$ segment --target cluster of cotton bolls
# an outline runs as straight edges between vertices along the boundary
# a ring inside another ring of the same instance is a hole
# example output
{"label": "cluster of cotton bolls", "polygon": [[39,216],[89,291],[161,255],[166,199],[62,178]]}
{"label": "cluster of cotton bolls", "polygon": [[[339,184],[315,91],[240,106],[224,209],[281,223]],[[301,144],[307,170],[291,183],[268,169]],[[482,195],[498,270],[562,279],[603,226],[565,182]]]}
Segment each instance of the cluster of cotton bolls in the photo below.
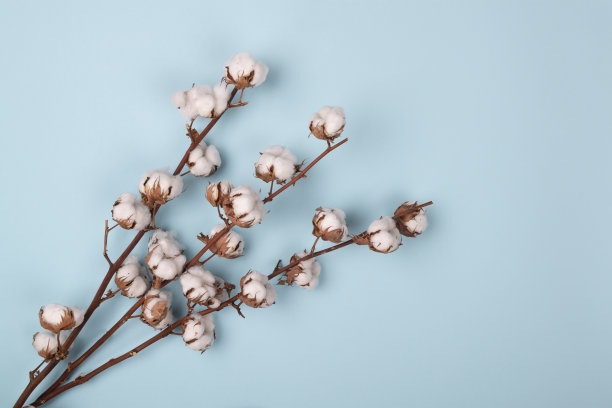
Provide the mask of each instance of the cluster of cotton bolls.
{"label": "cluster of cotton bolls", "polygon": [[207,85],[203,85],[195,86],[186,91],[178,91],[172,95],[171,102],[179,111],[186,121],[191,121],[198,117],[209,118],[219,117],[227,108],[230,96],[229,90],[226,84],[221,83],[211,87]]}
{"label": "cluster of cotton bolls", "polygon": [[281,146],[270,146],[265,149],[255,164],[255,175],[266,183],[273,181],[273,180],[281,184],[288,180],[295,174],[299,167],[297,164],[297,158],[287,149]]}
{"label": "cluster of cotton bolls", "polygon": [[182,177],[171,175],[167,169],[160,169],[158,170],[153,170],[146,173],[142,176],[139,186],[139,190],[141,194],[143,202],[150,207],[164,204],[173,199],[179,196],[182,191],[183,185]]}
{"label": "cluster of cotton bolls", "polygon": [[312,220],[313,228],[313,235],[327,241],[338,243],[346,239],[348,235],[348,228],[345,219],[345,214],[343,210],[323,207],[318,207]]}
{"label": "cluster of cotton bolls", "polygon": [[343,132],[345,125],[345,115],[344,110],[340,107],[336,107],[324,106],[317,112],[312,115],[310,119],[309,126],[310,131],[316,138],[327,141],[329,143],[333,142]]}
{"label": "cluster of cotton bolls", "polygon": [[203,316],[193,312],[182,324],[182,328],[183,332],[182,336],[186,346],[193,350],[199,351],[203,352],[211,346],[215,338],[215,328],[212,316],[213,315],[209,314]]}
{"label": "cluster of cotton bolls", "polygon": [[276,297],[276,292],[273,286],[269,282],[267,276],[262,274],[258,271],[252,270],[242,277],[240,281],[241,290],[239,297],[246,305],[255,308],[265,308],[275,303]]}
{"label": "cluster of cotton bolls", "polygon": [[49,359],[56,355],[62,345],[68,336],[68,331],[82,324],[84,317],[84,312],[80,309],[74,306],[69,307],[57,304],[49,304],[40,308],[39,313],[39,319],[41,326],[45,331],[35,333],[33,337],[33,346],[39,355],[45,359]]}
{"label": "cluster of cotton bolls", "polygon": [[190,173],[197,177],[207,177],[215,173],[218,168],[221,164],[221,159],[218,151],[215,146],[211,145],[207,146],[204,142],[202,142],[190,152],[187,163],[190,170]]}
{"label": "cluster of cotton bolls", "polygon": [[312,258],[301,261],[299,260],[310,254],[306,251],[295,254],[291,257],[290,263],[292,264],[298,262],[295,266],[288,270],[283,277],[279,280],[278,284],[296,285],[308,289],[313,289],[318,285],[321,268],[319,264],[314,257]]}
{"label": "cluster of cotton bolls", "polygon": [[183,247],[175,238],[174,233],[161,230],[157,230],[151,237],[148,244],[148,253],[145,259],[146,264],[153,275],[158,278],[164,280],[174,280],[182,271],[186,262],[186,258],[183,254]]}
{"label": "cluster of cotton bolls", "polygon": [[172,323],[173,317],[171,309],[172,293],[167,291],[163,291],[158,289],[151,289],[145,294],[142,306],[141,320],[148,324],[154,328],[160,330]]}
{"label": "cluster of cotton bolls", "polygon": [[121,294],[129,298],[138,298],[143,296],[150,287],[151,283],[151,279],[147,273],[145,267],[140,264],[137,255],[130,255],[123,263],[116,273],[114,279],[117,286],[121,291]]}
{"label": "cluster of cotton bolls", "polygon": [[149,207],[138,200],[134,194],[124,192],[114,204],[111,212],[113,220],[115,220],[122,228],[127,229],[143,230],[148,227],[151,222],[151,211]]}
{"label": "cluster of cotton bolls", "polygon": [[241,89],[258,86],[264,82],[268,73],[268,67],[261,62],[255,60],[250,53],[247,52],[235,54],[229,58],[225,65],[226,74],[225,75],[225,81],[229,84],[234,85],[237,89]]}

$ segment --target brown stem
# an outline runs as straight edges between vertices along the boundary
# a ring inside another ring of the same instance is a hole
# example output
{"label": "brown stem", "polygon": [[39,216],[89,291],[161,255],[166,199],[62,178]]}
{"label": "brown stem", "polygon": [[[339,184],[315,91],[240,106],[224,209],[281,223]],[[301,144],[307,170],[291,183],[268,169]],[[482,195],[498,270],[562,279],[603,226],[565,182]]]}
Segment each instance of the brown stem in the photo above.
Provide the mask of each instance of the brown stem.
{"label": "brown stem", "polygon": [[[93,313],[101,303],[101,299],[112,277],[145,234],[145,231],[139,231],[124,251],[119,257],[109,268],[84,315],[83,323],[75,328],[60,348],[58,352],[65,354],[88,321]],[[34,391],[46,376],[55,368],[59,361],[53,360],[33,379],[29,382],[15,403],[14,408],[21,408],[25,403],[30,394]],[[174,171],[173,175],[177,175],[181,173],[187,161],[190,154],[211,130],[223,114],[211,120],[202,132],[192,142]],[[228,105],[230,105],[237,92],[236,87],[231,92]],[[158,211],[154,210],[152,216]]]}
{"label": "brown stem", "polygon": [[423,208],[430,205],[433,205],[433,201],[430,201],[419,205],[414,208],[417,209]]}
{"label": "brown stem", "polygon": [[320,238],[321,237],[317,236],[312,246],[310,253],[313,253]]}
{"label": "brown stem", "polygon": [[217,254],[213,253],[209,256],[209,257],[202,261],[199,261],[198,264],[200,266],[204,265],[207,262]]}
{"label": "brown stem", "polygon": [[324,151],[316,158],[305,168],[299,173],[295,176],[287,183],[275,192],[271,194],[262,201],[265,203],[270,202],[280,193],[296,183],[299,179],[303,178],[310,169],[319,161],[325,156],[329,153],[343,144],[348,141],[348,137],[336,144],[332,146],[330,146]]}

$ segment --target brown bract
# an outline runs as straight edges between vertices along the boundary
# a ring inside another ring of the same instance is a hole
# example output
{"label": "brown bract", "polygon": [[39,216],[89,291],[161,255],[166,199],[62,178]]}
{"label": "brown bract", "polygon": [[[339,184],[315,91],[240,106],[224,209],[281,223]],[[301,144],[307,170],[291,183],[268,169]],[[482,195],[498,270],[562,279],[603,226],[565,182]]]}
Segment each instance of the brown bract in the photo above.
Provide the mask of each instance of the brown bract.
{"label": "brown bract", "polygon": [[43,316],[43,312],[44,306],[39,311],[39,319],[40,323],[43,328],[55,333],[58,333],[62,330],[69,330],[75,327],[76,323],[74,317],[73,312],[69,307],[64,307],[64,311],[61,318],[60,322],[56,324],[53,324],[44,320]]}
{"label": "brown bract", "polygon": [[144,298],[141,317],[146,323],[152,326],[157,326],[166,316],[169,308],[169,304],[165,301],[159,299],[160,297],[158,293],[151,294],[147,293]]}
{"label": "brown bract", "polygon": [[228,199],[231,189],[227,192],[223,192],[222,182],[215,183],[210,183],[206,188],[206,199],[213,207],[217,207],[221,205]]}
{"label": "brown bract", "polygon": [[322,207],[317,208],[312,221],[313,227],[313,235],[327,241],[338,243],[342,241],[344,237],[344,233],[343,229],[333,229],[327,228],[323,230],[321,225],[326,215]]}
{"label": "brown bract", "polygon": [[113,205],[113,209],[111,211],[112,218],[123,228],[129,230],[134,228],[136,224],[136,221],[130,216],[129,218],[125,219],[116,219],[114,215],[114,208],[121,203],[121,199],[117,199]]}
{"label": "brown bract", "polygon": [[225,67],[226,72],[225,81],[229,84],[233,85],[238,89],[242,89],[254,86],[254,85],[250,84],[254,77],[255,73],[253,69],[249,74],[245,75],[244,74],[235,78],[231,75],[229,70],[229,66]]}
{"label": "brown bract", "polygon": [[261,306],[265,301],[265,296],[259,300],[250,298],[247,296],[243,295],[242,290],[246,284],[247,284],[253,280],[250,274],[246,274],[248,275],[243,276],[240,281],[241,291],[238,295],[239,299],[245,304],[250,307],[257,308]]}
{"label": "brown bract", "polygon": [[[299,274],[303,273],[303,269],[301,263],[297,263],[297,264],[288,270],[278,281],[278,285],[287,285],[291,286]],[[290,259],[290,265],[298,262],[301,258],[294,254]]]}
{"label": "brown bract", "polygon": [[[222,204],[223,209],[228,219],[233,223],[238,226],[242,228],[248,228],[253,225],[253,221],[251,220],[247,222],[241,219],[248,216],[248,212],[239,216],[235,213],[232,204],[232,200],[228,198]],[[233,196],[238,197],[243,195],[239,193]]]}
{"label": "brown bract", "polygon": [[[226,232],[221,238],[214,242],[210,245],[209,250],[216,255],[220,257],[230,259],[234,259],[242,256],[239,254],[234,253],[239,247],[242,241],[238,241],[238,244],[234,245],[230,245],[230,236]],[[210,241],[209,237],[205,235],[197,237],[201,241],[206,244]]]}
{"label": "brown bract", "polygon": [[316,138],[330,142],[332,142],[342,134],[344,128],[344,124],[335,134],[329,134],[326,129],[324,124],[317,126],[313,126],[312,121],[309,125],[309,130]]}
{"label": "brown bract", "polygon": [[422,211],[422,207],[416,202],[412,203],[408,202],[405,202],[395,210],[393,218],[395,221],[398,229],[402,235],[409,237],[415,237],[420,234],[415,231],[410,231],[406,226],[407,223],[412,220]]}
{"label": "brown bract", "polygon": [[156,205],[162,205],[169,201],[167,197],[171,194],[172,186],[165,190],[161,188],[159,179],[155,180],[152,185],[148,185],[150,178],[149,176],[143,184],[145,192],[141,194],[142,200],[144,204],[152,208]]}

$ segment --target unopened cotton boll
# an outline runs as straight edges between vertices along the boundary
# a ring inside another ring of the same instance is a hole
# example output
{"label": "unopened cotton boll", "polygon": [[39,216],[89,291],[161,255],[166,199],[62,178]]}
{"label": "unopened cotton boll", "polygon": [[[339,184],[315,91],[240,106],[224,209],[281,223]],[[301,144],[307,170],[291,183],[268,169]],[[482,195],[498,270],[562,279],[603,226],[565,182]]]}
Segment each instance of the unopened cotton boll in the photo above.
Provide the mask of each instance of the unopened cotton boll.
{"label": "unopened cotton boll", "polygon": [[327,241],[335,243],[339,243],[347,238],[348,234],[348,228],[345,219],[345,214],[342,210],[323,207],[318,207],[312,220],[313,228],[313,235]]}
{"label": "unopened cotton boll", "polygon": [[319,111],[312,115],[309,124],[310,131],[316,138],[330,142],[331,142],[341,134],[344,129],[345,123],[345,115],[344,110],[340,107],[335,107],[325,106],[319,110]]}
{"label": "unopened cotton boll", "polygon": [[213,87],[206,85],[195,86],[187,91],[179,91],[173,94],[171,98],[171,102],[179,111],[186,121],[194,120],[198,116],[206,118],[212,118],[220,116],[227,108],[229,100],[230,93],[225,84],[218,84]]}
{"label": "unopened cotton boll", "polygon": [[297,158],[287,149],[281,146],[270,146],[265,149],[255,164],[256,177],[261,178],[265,183],[274,180],[281,184],[292,177],[295,173],[298,167],[297,164]]}
{"label": "unopened cotton boll", "polygon": [[206,198],[209,203],[214,207],[222,205],[224,201],[228,198],[231,191],[233,187],[229,181],[225,180],[214,183],[209,183],[206,189]]}
{"label": "unopened cotton boll", "polygon": [[215,338],[215,327],[212,315],[208,314],[203,316],[194,312],[182,323],[183,334],[182,336],[185,343],[190,349],[203,352],[211,346]]}
{"label": "unopened cotton boll", "polygon": [[[80,309],[73,307],[68,307],[57,304],[50,304],[41,307],[39,311],[39,320],[42,328],[57,333],[63,330],[69,330],[79,325],[83,320],[83,313]],[[75,310],[77,314],[75,317]]]}
{"label": "unopened cotton boll", "polygon": [[174,280],[182,271],[186,262],[186,258],[183,254],[183,250],[182,246],[174,237],[174,233],[158,230],[151,237],[148,245],[149,251],[145,259],[145,261],[151,272],[157,277],[166,280]]}
{"label": "unopened cotton boll", "polygon": [[34,333],[32,345],[40,356],[46,359],[52,358],[58,351],[60,345],[64,343],[68,336],[68,332],[62,331],[59,336],[61,344],[58,344],[57,337],[57,333],[53,333],[48,331]]}
{"label": "unopened cotton boll", "polygon": [[139,190],[141,194],[143,203],[150,207],[157,205],[161,205],[177,197],[182,192],[183,182],[181,177],[170,174],[167,169],[162,169],[158,170],[153,170],[144,174],[140,181]]}
{"label": "unopened cotton boll", "polygon": [[[298,264],[287,271],[283,279],[279,280],[279,284],[297,285],[308,289],[312,289],[318,285],[321,267],[314,257],[300,262]],[[293,263],[298,261],[308,255],[310,253],[304,250],[303,252],[292,255],[290,262]]]}
{"label": "unopened cotton boll", "polygon": [[150,287],[151,281],[144,267],[140,264],[137,255],[130,255],[123,263],[115,275],[115,282],[117,286],[121,291],[122,295],[131,298],[137,298],[143,296]]}
{"label": "unopened cotton boll", "polygon": [[415,237],[424,232],[428,225],[427,219],[424,208],[419,208],[418,203],[413,201],[414,202],[405,202],[399,207],[396,210],[393,217],[401,234],[410,237]]}
{"label": "unopened cotton boll", "polygon": [[156,329],[162,329],[167,326],[172,322],[171,304],[172,296],[171,292],[159,290],[160,289],[151,289],[145,294],[142,308],[141,319],[146,323]]}
{"label": "unopened cotton boll", "polygon": [[268,73],[268,67],[261,62],[255,60],[249,52],[233,54],[225,64],[226,76],[226,82],[233,85],[238,89],[243,89],[249,87],[254,87],[259,85],[265,81]]}
{"label": "unopened cotton boll", "polygon": [[383,216],[371,223],[367,230],[369,244],[369,248],[377,252],[388,253],[395,251],[400,246],[402,241],[400,233],[395,222],[391,217]]}
{"label": "unopened cotton boll", "polygon": [[[213,243],[209,249],[218,256],[224,258],[233,259],[242,255],[244,248],[244,241],[240,234],[232,230],[229,230],[223,234],[223,236]],[[204,242],[208,243],[214,236],[225,228],[225,224],[218,224],[211,229],[209,236],[204,238]]]}
{"label": "unopened cotton boll", "polygon": [[184,296],[190,301],[200,305],[205,305],[209,307],[214,308],[219,306],[219,302],[215,297],[217,290],[215,284],[215,277],[209,271],[205,270],[199,266],[193,266],[186,270],[179,278]]}
{"label": "unopened cotton boll", "polygon": [[257,193],[248,185],[242,185],[232,189],[228,197],[223,203],[223,208],[226,215],[233,223],[243,228],[248,228],[256,224],[261,223],[265,216],[265,212],[262,201]]}
{"label": "unopened cotton boll", "polygon": [[151,212],[149,207],[138,200],[134,194],[124,192],[114,204],[111,212],[113,220],[115,220],[122,228],[127,229],[144,230],[151,222]]}
{"label": "unopened cotton boll", "polygon": [[211,145],[207,146],[204,142],[202,142],[191,151],[188,159],[187,164],[192,174],[197,177],[201,177],[202,176],[207,177],[215,173],[221,163],[221,159],[218,151],[215,146]]}
{"label": "unopened cotton boll", "polygon": [[248,306],[256,308],[265,308],[275,303],[276,297],[276,292],[273,286],[269,282],[267,276],[260,273],[258,271],[252,270],[240,279],[241,292],[238,297]]}

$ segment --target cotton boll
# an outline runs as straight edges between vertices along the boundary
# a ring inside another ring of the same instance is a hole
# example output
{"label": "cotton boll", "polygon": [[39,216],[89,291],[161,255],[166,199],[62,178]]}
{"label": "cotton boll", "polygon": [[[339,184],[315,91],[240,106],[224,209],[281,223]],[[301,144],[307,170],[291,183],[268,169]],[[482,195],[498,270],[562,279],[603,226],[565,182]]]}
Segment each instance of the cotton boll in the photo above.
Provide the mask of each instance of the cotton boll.
{"label": "cotton boll", "polygon": [[246,305],[256,308],[265,308],[275,303],[276,297],[276,291],[270,284],[267,277],[257,271],[253,270],[250,271],[240,280],[241,290],[239,297]]}
{"label": "cotton boll", "polygon": [[209,183],[206,189],[206,198],[209,203],[214,207],[220,206],[225,201],[229,198],[229,195],[233,187],[229,181],[225,180],[219,182],[213,183]]}
{"label": "cotton boll", "polygon": [[427,219],[424,208],[420,208],[417,202],[406,202],[396,209],[393,217],[399,230],[402,235],[410,237],[415,237],[424,232],[428,225]]}
{"label": "cotton boll", "polygon": [[146,269],[140,264],[137,255],[130,255],[123,263],[115,275],[115,282],[117,286],[121,291],[122,295],[131,298],[137,298],[143,296],[150,287],[151,281],[146,272]]}
{"label": "cotton boll", "polygon": [[111,213],[113,218],[123,229],[131,229],[142,230],[149,226],[151,222],[151,214],[150,209],[136,198],[136,196],[130,193],[123,193],[114,204]]}
{"label": "cotton boll", "polygon": [[327,241],[335,243],[339,243],[346,239],[348,235],[348,228],[345,221],[345,214],[342,210],[323,207],[318,207],[312,220],[313,226],[313,235]]}
{"label": "cotton boll", "polygon": [[265,81],[268,73],[268,67],[264,64],[255,60],[249,52],[234,54],[225,64],[226,75],[225,79],[227,83],[235,86],[239,89],[243,89],[249,87],[254,87],[259,85]]}
{"label": "cotton boll", "polygon": [[166,280],[174,280],[182,271],[186,262],[186,257],[182,254],[183,250],[182,246],[175,238],[174,233],[158,230],[151,237],[148,245],[149,251],[145,261],[151,272],[158,278]]}
{"label": "cotton boll", "polygon": [[187,347],[193,350],[200,351],[204,351],[210,347],[214,341],[215,337],[215,328],[212,315],[208,314],[204,316],[193,312],[186,321],[184,321],[182,326],[183,330],[183,339]]}
{"label": "cotton boll", "polygon": [[221,84],[214,85],[213,89],[214,99],[215,97],[214,116],[216,117],[220,116],[227,108],[228,106],[231,94],[228,88],[227,84]]}
{"label": "cotton boll", "polygon": [[150,207],[157,205],[161,205],[177,197],[182,192],[183,184],[182,178],[179,176],[175,176],[170,174],[167,169],[162,169],[158,170],[153,170],[144,174],[140,181],[139,190],[141,194],[143,203]]}
{"label": "cotton boll", "polygon": [[183,293],[187,299],[194,303],[211,307],[216,307],[219,303],[217,299],[214,299],[217,291],[215,284],[215,277],[208,271],[198,266],[193,266],[186,270],[184,274],[179,279],[181,284]]}
{"label": "cotton boll", "polygon": [[[57,333],[63,330],[69,330],[73,328],[77,325],[77,321],[75,318],[73,309],[68,307],[56,304],[50,304],[41,307],[39,311],[39,318],[41,327],[50,331]],[[80,317],[82,323],[82,315],[76,318]]]}
{"label": "cotton boll", "polygon": [[243,228],[248,228],[256,224],[261,223],[265,216],[265,211],[263,207],[263,203],[258,194],[249,185],[242,185],[232,189],[227,199],[223,204],[224,211],[228,218],[235,224]]}
{"label": "cotton boll", "polygon": [[81,325],[84,319],[84,311],[81,309],[75,306],[71,306],[70,309],[72,310],[75,323],[74,327],[77,327]]}
{"label": "cotton boll", "polygon": [[[59,347],[57,339],[57,334],[47,331],[34,333],[32,345],[40,356],[46,359],[54,357],[57,352]],[[68,332],[62,331],[60,334],[60,343],[63,344],[66,340],[68,336]]]}
{"label": "cotton boll", "polygon": [[151,289],[145,294],[142,308],[141,319],[146,323],[156,329],[162,329],[172,322],[173,317],[170,309],[171,305],[172,296],[171,292],[166,291],[162,291],[158,289]]}
{"label": "cotton boll", "polygon": [[369,245],[372,250],[383,253],[389,253],[395,251],[400,246],[402,241],[400,232],[396,226],[395,222],[391,217],[383,216],[371,223],[367,230]]}
{"label": "cotton boll", "polygon": [[319,110],[319,111],[312,115],[309,124],[310,131],[316,138],[330,142],[339,137],[344,129],[345,123],[345,113],[341,107],[335,107],[325,106]]}
{"label": "cotton boll", "polygon": [[192,174],[197,177],[203,176],[207,177],[215,173],[221,163],[221,159],[218,151],[214,145],[207,146],[203,141],[197,147],[190,152],[187,164]]}
{"label": "cotton boll", "polygon": [[[320,265],[314,257],[300,262],[295,266],[288,270],[278,283],[291,285],[295,284],[308,289],[312,289],[318,285],[320,270]],[[309,255],[309,252],[305,251],[293,255],[290,261],[292,264]]]}
{"label": "cotton boll", "polygon": [[189,122],[200,116],[206,118],[212,118],[220,116],[227,108],[230,94],[225,84],[219,84],[212,88],[207,85],[201,85],[195,86],[185,92],[179,91],[174,94],[171,99],[172,104],[178,109],[184,119]]}
{"label": "cotton boll", "polygon": [[226,282],[221,278],[215,275],[215,281],[214,285],[216,290],[215,298],[218,300],[219,304],[228,300],[229,300],[231,292],[235,287],[234,285]]}
{"label": "cotton boll", "polygon": [[266,182],[274,180],[281,184],[292,177],[295,173],[297,169],[297,158],[287,149],[281,146],[271,146],[266,148],[259,158],[255,165],[256,176]]}
{"label": "cotton boll", "polygon": [[[209,250],[217,255],[217,256],[230,259],[236,258],[242,255],[244,248],[244,241],[240,234],[232,230],[230,230],[224,233],[225,234],[210,246]],[[225,224],[218,224],[212,228],[209,234],[210,238],[206,237],[204,239],[207,244],[214,236],[225,228]]]}

